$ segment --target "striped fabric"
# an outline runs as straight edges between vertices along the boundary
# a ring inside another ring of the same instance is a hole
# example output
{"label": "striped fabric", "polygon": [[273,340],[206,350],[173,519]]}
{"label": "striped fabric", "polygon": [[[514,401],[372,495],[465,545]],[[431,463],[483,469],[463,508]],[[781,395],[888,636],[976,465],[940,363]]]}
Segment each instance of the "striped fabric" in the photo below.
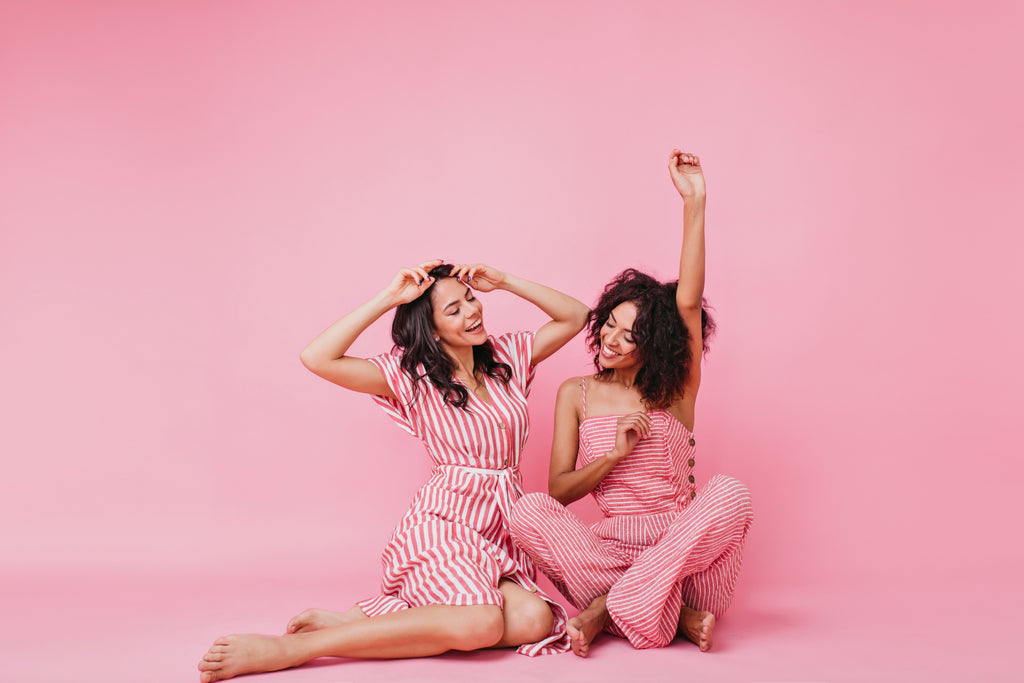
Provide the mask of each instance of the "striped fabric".
{"label": "striped fabric", "polygon": [[527,554],[513,543],[508,529],[513,503],[524,495],[518,466],[529,429],[526,398],[536,370],[530,365],[534,335],[525,331],[492,339],[497,359],[511,366],[514,374],[508,386],[486,377],[485,381],[492,403],[488,404],[471,392],[467,411],[445,405],[441,394],[428,382],[421,382],[418,389],[401,369],[398,356],[387,354],[369,359],[381,369],[397,398],[372,397],[396,423],[422,441],[435,466],[427,483],[418,491],[383,552],[382,595],[356,603],[370,617],[416,606],[436,604],[455,605],[504,604],[497,584],[505,576],[548,601],[556,618],[550,635],[541,641],[521,646],[518,651],[529,656],[567,651],[566,611],[537,588],[535,567]]}
{"label": "striped fabric", "polygon": [[[581,611],[596,597],[607,594],[607,606],[612,619],[607,631],[627,638],[637,648],[663,647],[675,638],[682,605],[722,616],[731,602],[742,560],[742,547],[753,518],[749,492],[740,481],[717,474],[698,492],[693,477],[695,438],[681,423],[665,411],[652,411],[652,431],[592,492],[605,517],[590,528],[552,497],[541,493],[529,493],[514,506],[511,529],[514,538],[567,598]],[[580,427],[580,467],[600,457],[613,447],[618,414],[585,418]]]}

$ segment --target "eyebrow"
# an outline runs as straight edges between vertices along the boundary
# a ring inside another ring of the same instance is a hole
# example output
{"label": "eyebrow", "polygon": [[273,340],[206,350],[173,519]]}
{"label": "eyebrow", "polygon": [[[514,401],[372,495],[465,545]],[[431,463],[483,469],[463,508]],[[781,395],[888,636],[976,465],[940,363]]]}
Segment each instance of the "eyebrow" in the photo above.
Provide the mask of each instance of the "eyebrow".
{"label": "eyebrow", "polygon": [[[446,310],[452,306],[457,304],[461,301],[458,299],[454,299],[444,306],[442,310]],[[466,290],[466,294],[471,294],[471,289],[467,286]]]}
{"label": "eyebrow", "polygon": [[[615,318],[614,314],[611,312],[609,312],[609,316],[612,320],[612,321],[617,323],[618,322]],[[630,329],[624,329],[624,332],[628,334],[633,334],[633,331]]]}

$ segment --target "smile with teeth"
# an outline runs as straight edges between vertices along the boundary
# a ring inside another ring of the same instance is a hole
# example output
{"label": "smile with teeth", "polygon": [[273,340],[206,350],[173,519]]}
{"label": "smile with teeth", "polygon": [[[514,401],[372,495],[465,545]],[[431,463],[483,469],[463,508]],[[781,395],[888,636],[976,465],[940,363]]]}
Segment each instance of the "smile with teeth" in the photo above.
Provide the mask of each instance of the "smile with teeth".
{"label": "smile with teeth", "polygon": [[607,346],[602,345],[601,350],[601,356],[608,358],[613,358],[621,356],[622,354],[612,352],[611,350],[606,347]]}
{"label": "smile with teeth", "polygon": [[482,321],[480,321],[468,328],[467,327],[465,331],[469,333],[476,333],[482,329]]}

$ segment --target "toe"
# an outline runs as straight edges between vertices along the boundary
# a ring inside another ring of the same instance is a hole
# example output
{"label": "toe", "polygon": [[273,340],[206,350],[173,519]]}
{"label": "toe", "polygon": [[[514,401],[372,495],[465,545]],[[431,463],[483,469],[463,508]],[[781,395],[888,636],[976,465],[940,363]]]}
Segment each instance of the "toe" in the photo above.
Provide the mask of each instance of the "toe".
{"label": "toe", "polygon": [[223,660],[224,654],[220,652],[209,652],[204,656],[204,660],[208,662],[219,662]]}

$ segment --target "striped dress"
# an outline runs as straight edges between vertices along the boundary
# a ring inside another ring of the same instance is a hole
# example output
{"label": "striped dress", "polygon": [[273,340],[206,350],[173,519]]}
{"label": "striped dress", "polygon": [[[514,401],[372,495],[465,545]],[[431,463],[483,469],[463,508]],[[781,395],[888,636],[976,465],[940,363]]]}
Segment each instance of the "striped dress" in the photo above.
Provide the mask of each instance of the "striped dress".
{"label": "striped dress", "polygon": [[[694,475],[696,441],[693,434],[667,411],[650,411],[651,427],[649,436],[638,441],[632,452],[611,470],[592,492],[605,517],[589,528],[573,513],[549,495],[531,492],[517,503],[513,511],[512,532],[515,539],[574,606],[583,611],[597,596],[607,594],[607,608],[612,619],[607,631],[626,638],[637,648],[664,647],[676,636],[682,605],[721,616],[730,605],[741,564],[743,545],[752,520],[750,495],[743,483],[717,474],[698,492]],[[584,467],[613,448],[619,415],[586,416],[586,383],[582,379],[584,418],[579,427],[579,467]]]}
{"label": "striped dress", "polygon": [[411,506],[396,528],[382,556],[383,574],[381,595],[356,603],[370,617],[420,605],[503,605],[503,597],[497,586],[504,576],[538,594],[550,604],[556,619],[548,638],[518,647],[527,656],[567,651],[566,614],[563,607],[540,591],[535,581],[536,569],[529,556],[513,543],[508,529],[512,506],[523,494],[519,466],[529,427],[526,398],[535,373],[531,364],[533,333],[525,332],[491,338],[497,360],[513,368],[509,386],[490,378],[484,379],[491,401],[490,405],[469,391],[468,411],[445,405],[441,394],[426,380],[416,386],[400,366],[400,358],[387,353],[370,359],[383,373],[397,400],[379,396],[372,397],[399,426],[421,440],[434,465],[433,474],[412,500]]}

